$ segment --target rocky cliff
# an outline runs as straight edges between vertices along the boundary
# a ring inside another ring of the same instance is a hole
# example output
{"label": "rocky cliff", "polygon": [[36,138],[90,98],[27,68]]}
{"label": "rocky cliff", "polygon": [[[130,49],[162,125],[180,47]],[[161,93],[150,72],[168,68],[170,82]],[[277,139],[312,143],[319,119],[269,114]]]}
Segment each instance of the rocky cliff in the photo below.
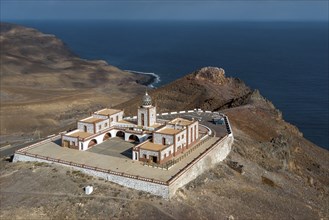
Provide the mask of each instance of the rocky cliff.
{"label": "rocky cliff", "polygon": [[[162,112],[184,110],[198,108],[215,111],[222,109],[238,106],[246,103],[253,92],[250,88],[245,85],[241,80],[234,78],[227,78],[223,69],[212,67],[203,68],[164,86],[150,92],[154,103],[158,107],[158,111]],[[120,108],[124,108],[127,115],[136,115],[136,110],[140,103],[140,99],[133,99],[116,106]]]}
{"label": "rocky cliff", "polygon": [[[226,168],[220,165],[198,179],[188,187],[180,193],[180,199],[187,200],[205,196],[212,197],[211,193],[216,194],[219,200],[222,194],[228,196],[228,190],[235,199],[242,198],[242,204],[234,201],[236,209],[245,209],[244,213],[236,210],[236,215],[243,219],[248,218],[254,218],[252,212],[257,210],[259,205],[264,210],[272,209],[272,214],[260,214],[257,218],[266,219],[283,219],[294,217],[298,219],[303,218],[307,219],[328,217],[329,191],[329,152],[317,146],[305,139],[297,127],[286,122],[282,117],[282,113],[268,100],[261,95],[258,90],[252,90],[239,79],[226,77],[223,69],[212,67],[206,67],[162,87],[149,92],[158,108],[162,112],[200,108],[207,110],[224,112],[229,117],[235,137],[233,151],[227,161],[228,165],[234,162],[244,166],[245,174],[239,177],[235,175],[230,180],[218,180],[222,178],[231,178],[232,173],[226,176],[227,172]],[[136,98],[119,105],[134,114],[133,110],[140,104],[140,99]],[[210,184],[206,184],[202,181],[214,178],[214,172],[219,176],[217,180]],[[284,208],[282,203],[286,197],[292,198]],[[259,184],[270,186],[262,190],[255,186]],[[293,215],[291,211],[305,209],[298,214]],[[223,184],[226,186],[216,186],[215,182]],[[229,185],[234,184],[234,191]],[[202,206],[202,202],[197,201],[198,205]],[[261,205],[260,201],[267,203]],[[204,189],[204,184],[209,186]],[[243,191],[248,187],[248,192]],[[219,192],[214,190],[221,188]],[[267,192],[262,194],[263,190]]]}

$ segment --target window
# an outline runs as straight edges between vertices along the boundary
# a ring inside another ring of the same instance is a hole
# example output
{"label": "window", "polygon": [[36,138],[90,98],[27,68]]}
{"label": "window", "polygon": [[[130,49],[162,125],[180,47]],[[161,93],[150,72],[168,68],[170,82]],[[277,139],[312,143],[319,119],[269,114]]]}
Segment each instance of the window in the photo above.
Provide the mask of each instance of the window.
{"label": "window", "polygon": [[144,126],[145,125],[144,118],[145,117],[143,113],[141,113],[141,125]]}
{"label": "window", "polygon": [[165,152],[164,157],[165,159],[167,156]]}
{"label": "window", "polygon": [[169,155],[171,155],[171,151],[169,151]]}
{"label": "window", "polygon": [[88,126],[84,125],[84,132],[87,132],[87,127]]}
{"label": "window", "polygon": [[146,160],[147,156],[146,153],[145,155],[144,153],[143,156]]}
{"label": "window", "polygon": [[184,139],[184,133],[182,136],[182,139]]}
{"label": "window", "polygon": [[113,122],[113,118],[111,116],[110,121]]}
{"label": "window", "polygon": [[107,125],[109,124],[105,123],[105,127],[109,126]]}
{"label": "window", "polygon": [[117,114],[116,119],[117,123],[119,120],[119,116]]}
{"label": "window", "polygon": [[101,125],[99,125],[99,130],[101,130]]}
{"label": "window", "polygon": [[162,144],[165,145],[166,145],[166,140],[163,136],[162,140]]}
{"label": "window", "polygon": [[178,141],[180,141],[180,135],[178,138]]}

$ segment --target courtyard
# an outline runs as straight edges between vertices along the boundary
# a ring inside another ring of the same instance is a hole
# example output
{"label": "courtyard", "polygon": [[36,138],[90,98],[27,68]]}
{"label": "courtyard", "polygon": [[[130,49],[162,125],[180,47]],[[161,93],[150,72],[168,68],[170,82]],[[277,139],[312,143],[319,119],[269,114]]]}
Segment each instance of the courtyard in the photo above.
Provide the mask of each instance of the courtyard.
{"label": "courtyard", "polygon": [[[216,117],[217,115],[209,113],[198,113],[188,113],[163,116],[159,116],[159,119],[170,119],[174,117],[191,118],[199,120],[201,124],[205,125],[212,130],[212,135],[205,141],[187,155],[182,155],[176,158],[180,161],[177,163],[168,170],[164,169],[158,169],[151,166],[144,166],[142,163],[132,160],[132,148],[136,143],[133,141],[125,141],[120,137],[114,137],[107,140],[102,143],[95,145],[86,151],[81,151],[68,148],[64,148],[60,146],[60,139],[45,143],[24,151],[28,153],[45,157],[63,160],[78,164],[82,164],[107,170],[153,179],[161,181],[167,181],[198,157],[217,141],[227,134],[227,131],[225,125],[216,125],[212,122],[212,118]],[[200,126],[200,134],[203,136],[206,130],[204,127]],[[199,141],[195,144],[198,145]]]}
{"label": "courtyard", "polygon": [[107,140],[102,143],[95,145],[86,151],[90,152],[116,157],[127,159],[127,158],[131,159],[132,157],[132,147],[136,145],[132,142],[124,141],[122,138],[118,137],[114,137]]}

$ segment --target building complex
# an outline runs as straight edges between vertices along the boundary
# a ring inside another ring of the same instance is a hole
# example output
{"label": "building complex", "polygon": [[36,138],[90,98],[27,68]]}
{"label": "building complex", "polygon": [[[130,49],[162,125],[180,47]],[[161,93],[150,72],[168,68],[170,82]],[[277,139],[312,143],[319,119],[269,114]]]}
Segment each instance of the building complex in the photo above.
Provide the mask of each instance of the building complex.
{"label": "building complex", "polygon": [[83,151],[87,150],[95,145],[103,142],[112,137],[120,137],[127,141],[134,142],[138,144],[132,148],[132,160],[157,163],[162,164],[182,153],[195,143],[199,138],[199,122],[196,120],[189,120],[181,118],[176,118],[170,121],[165,122],[157,119],[156,107],[152,105],[152,100],[146,91],[142,99],[142,105],[138,108],[138,112],[136,120],[131,120],[123,119],[124,111],[116,109],[104,109],[94,112],[90,117],[77,121],[77,129],[62,135],[62,147],[72,148]]}

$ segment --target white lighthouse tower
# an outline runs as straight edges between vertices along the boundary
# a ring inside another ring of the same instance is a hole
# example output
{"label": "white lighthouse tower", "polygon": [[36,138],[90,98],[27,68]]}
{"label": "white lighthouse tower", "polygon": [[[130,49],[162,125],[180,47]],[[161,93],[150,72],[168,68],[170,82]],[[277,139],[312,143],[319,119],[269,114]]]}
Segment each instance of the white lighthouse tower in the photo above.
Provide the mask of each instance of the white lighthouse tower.
{"label": "white lighthouse tower", "polygon": [[138,126],[149,127],[155,124],[156,122],[156,107],[154,106],[152,106],[152,99],[151,99],[146,90],[146,92],[142,99],[142,106],[138,108]]}

